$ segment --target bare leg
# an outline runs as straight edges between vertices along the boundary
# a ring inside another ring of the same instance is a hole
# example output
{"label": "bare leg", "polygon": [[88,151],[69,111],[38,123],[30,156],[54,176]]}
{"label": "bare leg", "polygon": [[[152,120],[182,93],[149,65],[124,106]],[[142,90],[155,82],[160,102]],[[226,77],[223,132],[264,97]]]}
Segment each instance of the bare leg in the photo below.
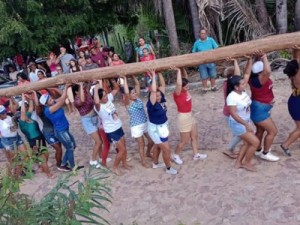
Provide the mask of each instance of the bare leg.
{"label": "bare leg", "polygon": [[61,165],[62,155],[62,148],[61,143],[56,143],[52,145],[51,146],[55,149],[55,153],[56,165],[59,166]]}
{"label": "bare leg", "polygon": [[136,140],[138,143],[139,152],[141,161],[141,163],[145,168],[149,168],[149,166],[146,161],[144,151],[145,144],[144,139],[144,137],[142,136],[138,138],[136,138]]}
{"label": "bare leg", "polygon": [[198,152],[199,143],[198,134],[198,127],[196,122],[194,120],[193,126],[192,124],[191,137],[191,142],[193,154],[196,155]]}
{"label": "bare leg", "polygon": [[175,153],[175,154],[180,155],[180,154],[187,143],[189,142],[190,138],[190,132],[183,132],[185,133],[180,132],[180,144],[179,142],[176,148]]}
{"label": "bare leg", "polygon": [[168,142],[163,142],[165,143],[158,144],[159,148],[162,149],[163,153],[163,159],[165,164],[167,168],[171,167],[171,160],[170,158],[171,154],[170,147]]}
{"label": "bare leg", "polygon": [[264,152],[268,152],[269,151],[274,139],[277,134],[278,131],[275,125],[275,124],[271,118],[269,118],[265,120],[257,124],[264,129],[267,133],[264,139]]}
{"label": "bare leg", "polygon": [[289,134],[289,136],[286,141],[283,142],[282,146],[286,149],[288,149],[291,144],[295,142],[299,137],[300,139],[300,121],[295,121],[296,127],[296,129]]}
{"label": "bare leg", "polygon": [[[259,141],[258,138],[252,133],[248,132],[240,136],[247,144],[247,147],[245,151],[244,156],[242,160],[242,165],[240,166],[244,168],[247,170],[251,171],[255,171],[255,169],[251,162],[255,152],[259,145]],[[240,155],[238,158],[239,159]],[[239,162],[241,162],[240,160]],[[241,150],[242,152],[242,149]]]}
{"label": "bare leg", "polygon": [[148,157],[152,159],[153,155],[152,157],[151,151],[154,145],[154,143],[151,139],[148,133],[145,133],[144,135],[147,139],[147,146],[146,157]]}
{"label": "bare leg", "polygon": [[98,159],[99,155],[101,155],[102,147],[102,142],[99,135],[98,131],[97,131],[93,133],[92,132],[91,136],[95,143],[94,147],[93,148],[92,156],[92,160],[95,161]]}
{"label": "bare leg", "polygon": [[160,153],[161,149],[160,149],[159,145],[157,145],[155,144],[153,148],[153,162],[154,164],[158,164],[158,160]]}

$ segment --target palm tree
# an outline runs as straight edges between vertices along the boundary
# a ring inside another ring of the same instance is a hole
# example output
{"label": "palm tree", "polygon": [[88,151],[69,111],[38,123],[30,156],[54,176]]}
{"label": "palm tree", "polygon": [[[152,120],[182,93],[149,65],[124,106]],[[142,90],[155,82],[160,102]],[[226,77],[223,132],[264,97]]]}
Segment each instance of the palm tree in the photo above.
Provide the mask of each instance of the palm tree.
{"label": "palm tree", "polygon": [[287,31],[287,0],[276,0],[276,29],[278,34],[286,33]]}
{"label": "palm tree", "polygon": [[196,0],[189,0],[189,8],[191,15],[191,19],[193,28],[194,38],[197,39],[198,39],[199,35],[199,30],[200,32],[201,27],[199,19],[198,7],[196,3]]}
{"label": "palm tree", "polygon": [[297,0],[295,6],[295,29],[296,31],[300,31],[300,0]]}
{"label": "palm tree", "polygon": [[176,55],[179,51],[179,44],[177,34],[175,21],[173,8],[172,1],[173,0],[164,0],[163,3],[163,8],[165,23],[169,39],[170,45],[171,55]]}
{"label": "palm tree", "polygon": [[271,31],[271,27],[269,22],[269,18],[265,2],[265,0],[255,0],[255,6],[257,14],[258,20],[262,25],[263,29],[264,29],[265,33],[269,33]]}

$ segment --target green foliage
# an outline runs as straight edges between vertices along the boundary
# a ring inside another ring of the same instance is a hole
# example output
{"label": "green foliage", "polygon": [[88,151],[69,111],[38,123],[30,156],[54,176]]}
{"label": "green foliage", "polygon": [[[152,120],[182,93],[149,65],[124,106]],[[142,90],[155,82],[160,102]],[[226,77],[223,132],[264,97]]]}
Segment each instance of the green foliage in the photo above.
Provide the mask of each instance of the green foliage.
{"label": "green foliage", "polygon": [[[70,173],[60,177],[55,186],[45,197],[38,202],[33,199],[29,196],[19,192],[20,185],[23,179],[12,176],[9,172],[1,179],[0,202],[0,224],[29,225],[58,225],[103,224],[110,224],[107,220],[100,215],[94,212],[95,209],[107,210],[104,203],[111,202],[110,190],[105,180],[109,176],[106,170],[94,170],[89,168],[80,179],[74,182],[74,176],[78,173],[74,170]],[[31,171],[31,165],[36,159],[29,157],[26,164],[27,172]],[[23,155],[19,155],[18,159],[22,160]]]}

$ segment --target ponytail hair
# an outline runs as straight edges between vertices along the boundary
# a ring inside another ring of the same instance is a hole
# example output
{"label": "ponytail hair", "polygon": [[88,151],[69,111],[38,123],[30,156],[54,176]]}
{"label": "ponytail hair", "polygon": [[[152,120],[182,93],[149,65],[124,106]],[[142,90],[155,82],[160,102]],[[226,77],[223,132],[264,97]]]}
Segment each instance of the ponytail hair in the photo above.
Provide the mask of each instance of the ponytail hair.
{"label": "ponytail hair", "polygon": [[290,60],[292,61],[288,62],[284,70],[282,71],[290,78],[295,76],[299,70],[299,62],[298,64],[297,60]]}
{"label": "ponytail hair", "polygon": [[239,86],[240,84],[240,82],[243,78],[242,77],[237,75],[233,75],[233,76],[228,77],[227,82],[227,87],[226,96],[228,96],[235,88],[235,86]]}

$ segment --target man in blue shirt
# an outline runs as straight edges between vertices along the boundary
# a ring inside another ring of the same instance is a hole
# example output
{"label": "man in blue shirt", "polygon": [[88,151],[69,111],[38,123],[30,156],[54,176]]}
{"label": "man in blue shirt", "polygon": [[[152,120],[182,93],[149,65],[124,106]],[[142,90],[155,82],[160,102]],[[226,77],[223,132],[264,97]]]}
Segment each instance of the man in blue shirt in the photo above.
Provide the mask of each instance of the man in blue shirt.
{"label": "man in blue shirt", "polygon": [[[217,90],[215,80],[217,75],[216,68],[216,64],[212,63],[207,63],[209,64],[203,64],[199,66],[200,80],[201,78],[202,84],[202,89],[203,93],[207,92],[209,89],[207,86],[207,80],[209,79],[211,84],[211,88],[212,92]],[[214,39],[210,37],[207,37],[207,33],[206,29],[201,29],[199,33],[200,38],[194,43],[192,51],[193,53],[207,51],[218,48],[218,45]]]}

